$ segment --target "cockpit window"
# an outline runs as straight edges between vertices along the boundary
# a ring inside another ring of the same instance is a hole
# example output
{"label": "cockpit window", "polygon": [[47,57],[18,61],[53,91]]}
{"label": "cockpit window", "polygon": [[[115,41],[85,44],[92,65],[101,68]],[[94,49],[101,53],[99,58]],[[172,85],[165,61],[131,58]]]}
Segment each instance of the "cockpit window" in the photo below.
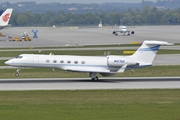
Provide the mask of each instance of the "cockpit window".
{"label": "cockpit window", "polygon": [[23,58],[23,56],[16,56],[15,58],[19,59]]}

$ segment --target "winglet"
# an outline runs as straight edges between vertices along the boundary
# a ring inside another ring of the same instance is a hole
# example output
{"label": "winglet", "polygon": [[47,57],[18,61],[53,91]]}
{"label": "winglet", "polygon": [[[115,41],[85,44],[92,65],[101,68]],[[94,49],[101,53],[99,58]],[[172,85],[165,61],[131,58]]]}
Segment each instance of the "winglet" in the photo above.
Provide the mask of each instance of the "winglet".
{"label": "winglet", "polygon": [[125,70],[128,64],[124,64],[117,72],[119,73],[123,73]]}

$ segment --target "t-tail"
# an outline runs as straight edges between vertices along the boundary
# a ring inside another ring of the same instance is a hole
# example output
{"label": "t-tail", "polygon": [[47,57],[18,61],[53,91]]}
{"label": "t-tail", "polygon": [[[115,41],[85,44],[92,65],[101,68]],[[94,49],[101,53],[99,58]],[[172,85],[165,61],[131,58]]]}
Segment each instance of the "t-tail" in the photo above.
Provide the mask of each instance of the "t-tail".
{"label": "t-tail", "polygon": [[0,26],[8,26],[9,21],[13,10],[12,8],[8,8],[10,9],[6,9],[5,12],[4,11],[0,17]]}
{"label": "t-tail", "polygon": [[134,59],[137,63],[139,63],[140,66],[146,66],[150,65],[148,66],[152,65],[152,63],[161,45],[174,45],[172,44],[167,42],[161,41],[151,41],[145,40],[147,41],[144,41],[139,49],[131,56],[133,60]]}

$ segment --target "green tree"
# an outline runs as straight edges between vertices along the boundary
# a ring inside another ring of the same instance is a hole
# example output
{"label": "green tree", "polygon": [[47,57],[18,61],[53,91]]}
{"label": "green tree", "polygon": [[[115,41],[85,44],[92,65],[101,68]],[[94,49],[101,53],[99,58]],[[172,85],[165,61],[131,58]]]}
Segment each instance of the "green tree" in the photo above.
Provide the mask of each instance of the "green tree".
{"label": "green tree", "polygon": [[126,12],[121,20],[122,22],[122,24],[129,25],[133,24],[133,16],[130,14],[132,13]]}
{"label": "green tree", "polygon": [[99,21],[99,20],[95,15],[91,13],[87,13],[86,17],[85,18],[86,24],[89,25],[96,25]]}
{"label": "green tree", "polygon": [[18,26],[28,26],[28,18],[26,14],[24,13],[22,13],[18,15],[16,22]]}
{"label": "green tree", "polygon": [[37,26],[42,24],[42,18],[41,14],[35,14],[33,18],[34,18],[33,21],[34,25],[38,25]]}

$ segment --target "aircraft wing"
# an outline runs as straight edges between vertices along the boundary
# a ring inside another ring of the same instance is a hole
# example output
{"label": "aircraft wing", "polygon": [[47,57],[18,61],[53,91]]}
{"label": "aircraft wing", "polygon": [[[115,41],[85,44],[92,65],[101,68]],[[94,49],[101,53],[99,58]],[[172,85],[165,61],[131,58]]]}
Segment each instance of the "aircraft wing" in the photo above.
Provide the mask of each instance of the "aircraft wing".
{"label": "aircraft wing", "polygon": [[129,30],[123,31],[119,30],[114,32],[118,32],[121,33],[132,32]]}
{"label": "aircraft wing", "polygon": [[126,32],[128,34],[126,35],[134,34],[136,32],[129,30],[124,31],[120,30],[116,30],[118,31],[113,31],[112,34],[117,35],[119,34],[117,33],[124,33],[124,36]]}
{"label": "aircraft wing", "polygon": [[0,30],[6,28],[11,27],[11,24],[7,24],[9,25],[3,25],[5,26],[0,25]]}
{"label": "aircraft wing", "polygon": [[78,72],[87,72],[102,73],[123,73],[125,70],[128,64],[125,64],[116,71],[112,71],[108,69],[100,67],[82,67],[71,66],[69,67],[70,66],[67,67],[62,68],[67,71]]}
{"label": "aircraft wing", "polygon": [[111,71],[107,69],[99,67],[76,67],[73,66],[69,67],[64,67],[63,69],[67,71],[78,72],[89,72],[102,73],[111,73]]}

